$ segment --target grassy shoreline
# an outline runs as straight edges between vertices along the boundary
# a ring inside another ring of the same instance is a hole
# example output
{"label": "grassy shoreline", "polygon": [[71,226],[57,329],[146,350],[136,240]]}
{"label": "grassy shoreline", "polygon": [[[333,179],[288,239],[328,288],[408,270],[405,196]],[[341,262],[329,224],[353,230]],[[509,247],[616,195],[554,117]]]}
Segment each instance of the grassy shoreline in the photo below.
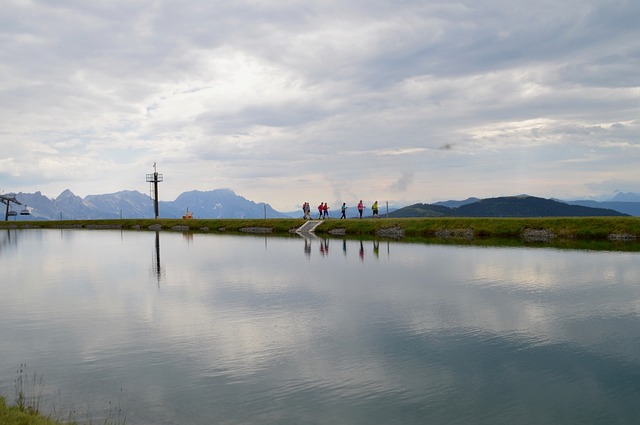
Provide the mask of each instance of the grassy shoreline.
{"label": "grassy shoreline", "polygon": [[0,423],[4,425],[62,425],[63,423],[42,415],[38,412],[21,409],[17,406],[11,406],[7,405],[5,399],[0,396]]}
{"label": "grassy shoreline", "polygon": [[[640,217],[548,217],[544,218],[446,218],[350,219],[345,220],[333,219],[324,220],[314,231],[318,235],[359,236],[390,236],[394,238],[424,238],[460,236],[468,238],[521,238],[529,232],[533,231],[544,232],[548,237],[564,239],[601,240],[631,240],[640,239]],[[0,228],[44,228],[65,229],[72,228],[95,229],[154,230],[166,230],[214,233],[236,232],[286,234],[295,232],[298,227],[305,223],[305,219],[193,219],[189,220],[177,219],[113,219],[109,220],[84,220],[0,222]]]}

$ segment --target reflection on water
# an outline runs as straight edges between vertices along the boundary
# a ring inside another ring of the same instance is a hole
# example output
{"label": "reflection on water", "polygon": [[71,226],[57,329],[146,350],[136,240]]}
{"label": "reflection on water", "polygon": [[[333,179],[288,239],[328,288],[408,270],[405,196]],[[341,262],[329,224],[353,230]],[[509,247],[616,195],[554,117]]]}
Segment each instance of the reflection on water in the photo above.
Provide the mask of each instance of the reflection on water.
{"label": "reflection on water", "polygon": [[160,232],[156,230],[155,233],[155,248],[154,253],[152,257],[152,274],[156,279],[159,286],[164,277],[164,271],[161,266],[160,245]]}
{"label": "reflection on water", "polygon": [[[346,257],[348,253],[347,246],[348,244],[346,239],[341,240],[317,237],[301,236],[303,240],[304,253],[307,258],[310,258],[315,251],[321,257],[327,257],[329,254],[330,243],[336,244],[340,244],[342,254]],[[381,242],[378,240],[359,240],[358,255],[361,261],[365,262],[365,257],[380,259],[380,246]],[[382,242],[385,256],[390,256],[391,245],[391,241]]]}
{"label": "reflection on water", "polygon": [[46,387],[43,404],[64,411],[91,411],[95,423],[117,399],[130,424],[293,423],[335,424],[568,423],[636,424],[640,418],[640,264],[636,253],[624,253],[466,247],[406,244],[387,241],[137,232],[65,230],[12,230],[0,238],[0,341],[0,392],[11,399],[16,367],[25,362],[44,376]]}

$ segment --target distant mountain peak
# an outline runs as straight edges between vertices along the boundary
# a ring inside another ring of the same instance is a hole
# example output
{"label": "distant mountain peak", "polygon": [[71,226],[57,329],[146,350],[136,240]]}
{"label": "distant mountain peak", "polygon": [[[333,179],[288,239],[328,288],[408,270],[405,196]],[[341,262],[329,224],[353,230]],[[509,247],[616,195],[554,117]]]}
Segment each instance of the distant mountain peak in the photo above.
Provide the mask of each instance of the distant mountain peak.
{"label": "distant mountain peak", "polygon": [[65,189],[56,199],[57,201],[66,199],[71,198],[73,198],[78,197],[69,189]]}
{"label": "distant mountain peak", "polygon": [[449,207],[450,208],[456,208],[460,206],[468,204],[477,202],[481,200],[482,199],[474,197],[470,197],[464,200],[458,200],[440,201],[433,204],[433,205]]}
{"label": "distant mountain peak", "polygon": [[640,202],[640,194],[631,192],[618,192],[611,200],[611,201],[616,202]]}

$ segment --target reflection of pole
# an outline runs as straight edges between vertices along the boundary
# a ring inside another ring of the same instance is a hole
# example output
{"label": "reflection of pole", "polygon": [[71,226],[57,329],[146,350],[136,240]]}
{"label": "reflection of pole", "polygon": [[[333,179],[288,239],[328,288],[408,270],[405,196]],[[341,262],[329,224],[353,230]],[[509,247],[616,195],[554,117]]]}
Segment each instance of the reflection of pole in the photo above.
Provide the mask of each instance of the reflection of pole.
{"label": "reflection of pole", "polygon": [[156,230],[155,241],[155,256],[154,260],[155,260],[153,265],[154,267],[154,272],[155,276],[158,280],[158,282],[161,280],[162,274],[160,255],[160,235],[159,237],[160,232]]}
{"label": "reflection of pole", "polygon": [[156,253],[156,267],[157,275],[160,276],[161,272],[160,251],[160,242],[159,231],[156,231],[155,243]]}

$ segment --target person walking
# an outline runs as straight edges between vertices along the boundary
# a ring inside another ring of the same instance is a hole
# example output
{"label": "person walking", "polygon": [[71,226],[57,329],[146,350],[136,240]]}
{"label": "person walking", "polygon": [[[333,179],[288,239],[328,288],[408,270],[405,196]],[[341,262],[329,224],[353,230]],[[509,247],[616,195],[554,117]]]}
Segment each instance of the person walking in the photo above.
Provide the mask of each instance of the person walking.
{"label": "person walking", "polygon": [[377,199],[372,206],[372,218],[376,218],[375,217],[379,218],[378,203]]}
{"label": "person walking", "polygon": [[325,202],[323,206],[323,212],[325,220],[327,217],[328,219],[329,214],[328,212],[329,208],[326,202]]}
{"label": "person walking", "polygon": [[307,219],[311,219],[310,210],[310,204],[307,202],[305,202],[305,218]]}
{"label": "person walking", "polygon": [[319,215],[318,219],[322,219],[323,217],[323,203],[321,202],[318,206]]}
{"label": "person walking", "polygon": [[341,215],[340,219],[346,219],[346,209],[347,211],[346,203],[343,203],[341,209]]}
{"label": "person walking", "polygon": [[362,216],[364,208],[365,208],[363,204],[362,200],[360,200],[357,206],[357,207],[359,214],[359,218],[362,219]]}

